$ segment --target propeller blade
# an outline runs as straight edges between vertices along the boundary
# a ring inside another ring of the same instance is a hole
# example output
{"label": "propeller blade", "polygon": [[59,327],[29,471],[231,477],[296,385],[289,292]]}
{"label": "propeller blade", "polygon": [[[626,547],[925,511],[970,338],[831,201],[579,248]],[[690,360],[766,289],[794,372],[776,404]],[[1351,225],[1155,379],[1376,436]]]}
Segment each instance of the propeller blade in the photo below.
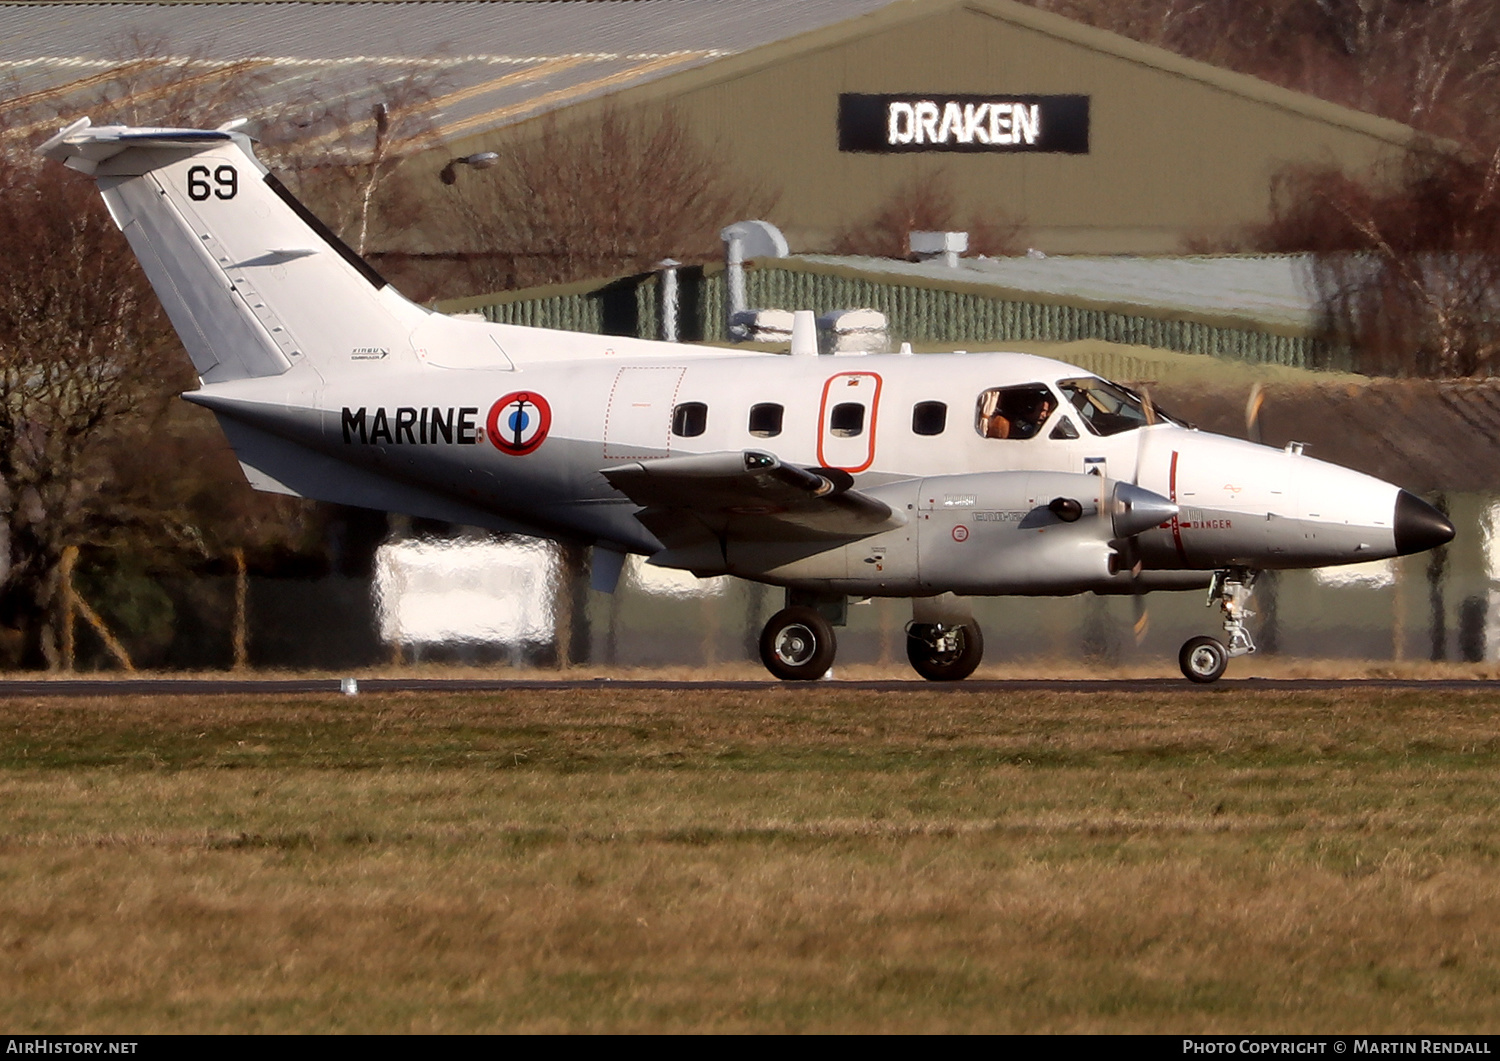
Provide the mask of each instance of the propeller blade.
{"label": "propeller blade", "polygon": [[[1150,391],[1150,386],[1153,381],[1137,381],[1136,385],[1138,390],[1134,391],[1140,399],[1148,427],[1156,424],[1159,419]],[[1133,484],[1139,486],[1142,469],[1145,461],[1145,452],[1148,440],[1152,433],[1141,431],[1138,436],[1136,460],[1132,480]]]}
{"label": "propeller blade", "polygon": [[1257,443],[1262,443],[1262,437],[1259,417],[1264,401],[1264,394],[1261,382],[1257,382],[1252,385],[1246,405],[1245,414],[1246,433],[1248,440]]}
{"label": "propeller blade", "polygon": [[1142,382],[1138,387],[1147,424],[1152,426],[1159,421],[1154,404],[1152,400],[1148,383]]}

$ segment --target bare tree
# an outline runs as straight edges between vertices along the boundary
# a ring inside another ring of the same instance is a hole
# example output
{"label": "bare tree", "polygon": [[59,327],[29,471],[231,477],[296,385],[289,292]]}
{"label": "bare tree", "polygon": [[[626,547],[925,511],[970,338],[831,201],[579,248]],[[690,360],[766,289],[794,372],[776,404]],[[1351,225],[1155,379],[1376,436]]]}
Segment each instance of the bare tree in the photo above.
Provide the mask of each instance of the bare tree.
{"label": "bare tree", "polygon": [[211,127],[243,115],[257,104],[269,81],[263,63],[213,59],[197,49],[179,50],[166,40],[132,33],[121,41],[116,51],[117,63],[110,75],[92,91],[75,98],[96,123],[111,122],[141,126]]}
{"label": "bare tree", "polygon": [[976,213],[965,222],[960,219],[956,193],[950,176],[944,169],[917,176],[895,189],[870,215],[855,220],[834,236],[831,248],[835,253],[895,258],[908,258],[908,238],[911,231],[942,231],[963,230],[969,232],[969,254],[994,256],[1013,255],[1025,249],[1021,241],[1023,227],[1020,222],[1005,215]]}
{"label": "bare tree", "polygon": [[1486,0],[1216,0],[1031,0],[1036,6],[1210,63],[1243,72],[1338,103],[1413,125],[1424,132],[1480,144],[1496,139],[1500,129],[1500,7]]}
{"label": "bare tree", "polygon": [[178,54],[165,42],[133,35],[122,44],[112,64],[69,85],[23,92],[0,85],[0,143],[10,150],[24,150],[28,143],[83,115],[99,124],[110,124],[212,127],[255,110],[268,80],[262,63],[210,59],[196,53]]}
{"label": "bare tree", "polygon": [[292,187],[332,229],[348,240],[358,253],[367,253],[373,233],[386,237],[410,223],[419,212],[395,179],[409,157],[437,143],[430,113],[444,84],[440,69],[423,66],[359,84],[335,86],[324,96],[307,96],[293,109],[279,110],[273,120],[262,122],[258,129],[266,161],[285,174]]}
{"label": "bare tree", "polygon": [[1500,20],[1494,5],[1486,0],[1444,0],[1424,5],[1407,5],[1406,13],[1370,52],[1370,60],[1364,67],[1367,83],[1377,80],[1396,85],[1404,102],[1386,101],[1388,114],[1436,135],[1457,136],[1473,142],[1489,135],[1494,127],[1493,96],[1500,83]]}
{"label": "bare tree", "polygon": [[52,166],[42,167],[12,154],[0,157],[0,231],[7,232],[7,253],[0,257],[0,526],[5,537],[0,562],[6,568],[0,608],[12,624],[30,628],[42,653],[52,659],[56,629],[51,613],[58,600],[57,567],[65,547],[99,543],[126,526],[163,532],[158,518],[118,490],[112,464],[133,437],[149,432],[163,412],[167,398],[190,383],[176,356],[179,350],[157,302],[89,181]]}
{"label": "bare tree", "polygon": [[763,189],[740,187],[673,113],[630,115],[610,110],[585,128],[544,119],[535,135],[501,147],[499,163],[487,170],[463,174],[450,192],[455,243],[468,247],[469,283],[475,293],[638,271],[665,257],[698,262],[718,255],[718,232],[727,222],[768,213],[778,196]]}
{"label": "bare tree", "polygon": [[[59,122],[50,104],[13,98],[11,107],[0,106],[0,231],[6,232],[6,254],[0,257],[0,625],[21,633],[0,636],[7,649],[19,639],[26,659],[56,663],[59,634],[59,569],[65,550],[83,549],[80,572],[87,579],[98,566],[158,569],[208,562],[233,548],[300,539],[307,516],[285,499],[260,498],[246,485],[224,443],[198,410],[170,413],[173,397],[194,384],[190,365],[133,255],[104,208],[92,181],[34,157],[29,148]],[[113,71],[78,109],[100,120],[171,124],[218,124],[254,104],[242,72],[215,63],[189,69],[147,55]]]}
{"label": "bare tree", "polygon": [[1352,351],[1357,369],[1372,374],[1453,377],[1494,374],[1500,351],[1500,151],[1485,158],[1427,149],[1412,151],[1397,174],[1354,178],[1334,168],[1296,168],[1281,175],[1274,184],[1273,217],[1254,241],[1265,250],[1314,252],[1314,280],[1332,338]]}

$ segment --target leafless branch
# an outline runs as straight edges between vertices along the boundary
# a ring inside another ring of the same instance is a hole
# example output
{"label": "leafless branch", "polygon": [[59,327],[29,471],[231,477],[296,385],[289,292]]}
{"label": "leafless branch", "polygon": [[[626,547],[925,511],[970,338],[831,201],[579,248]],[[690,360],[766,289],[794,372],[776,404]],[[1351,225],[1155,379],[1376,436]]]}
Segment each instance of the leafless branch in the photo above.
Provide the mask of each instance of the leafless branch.
{"label": "leafless branch", "polygon": [[778,198],[773,192],[737,186],[711,152],[693,137],[673,112],[638,117],[608,110],[586,129],[545,120],[535,136],[503,146],[499,162],[490,169],[462,173],[449,192],[454,243],[476,251],[469,282],[479,292],[637,271],[667,256],[686,262],[707,260],[718,254],[718,230],[732,221],[766,214]]}

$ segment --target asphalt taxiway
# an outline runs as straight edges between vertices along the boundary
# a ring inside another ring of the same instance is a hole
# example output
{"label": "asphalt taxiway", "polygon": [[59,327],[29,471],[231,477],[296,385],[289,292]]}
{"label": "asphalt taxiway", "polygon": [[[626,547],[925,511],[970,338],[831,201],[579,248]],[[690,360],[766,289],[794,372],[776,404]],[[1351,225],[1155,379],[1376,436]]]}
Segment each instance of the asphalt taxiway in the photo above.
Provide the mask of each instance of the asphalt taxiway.
{"label": "asphalt taxiway", "polygon": [[1355,679],[1261,678],[1225,679],[1209,685],[1198,685],[1181,678],[973,680],[936,684],[919,680],[832,680],[813,682],[785,682],[774,680],[702,680],[574,679],[540,680],[413,678],[355,678],[352,689],[343,678],[291,679],[99,679],[0,680],[0,698],[209,695],[366,694],[420,692],[432,693],[597,690],[688,692],[695,691],[780,691],[792,694],[813,689],[885,693],[926,691],[959,694],[996,694],[1030,692],[1089,693],[1093,692],[1211,694],[1215,692],[1392,690],[1500,692],[1500,680],[1359,678]]}

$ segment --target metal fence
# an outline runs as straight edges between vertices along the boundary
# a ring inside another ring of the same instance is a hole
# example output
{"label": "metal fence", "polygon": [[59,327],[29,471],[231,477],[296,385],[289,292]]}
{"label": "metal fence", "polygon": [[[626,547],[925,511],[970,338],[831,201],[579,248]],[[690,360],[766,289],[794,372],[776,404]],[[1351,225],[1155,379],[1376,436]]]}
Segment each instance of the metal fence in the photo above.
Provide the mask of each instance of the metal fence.
{"label": "metal fence", "polygon": [[[886,315],[891,343],[946,344],[1096,340],[1265,364],[1314,369],[1347,369],[1347,356],[1314,333],[1300,334],[1244,321],[1200,319],[1188,314],[1156,315],[1039,298],[1032,300],[975,289],[975,285],[944,286],[935,282],[784,262],[753,263],[746,273],[748,303],[755,308],[825,311],[870,307]],[[660,276],[650,273],[603,282],[498,294],[439,305],[446,311],[478,312],[494,322],[655,339],[661,335]],[[725,342],[725,275],[721,265],[679,269],[679,333],[685,341]]]}

